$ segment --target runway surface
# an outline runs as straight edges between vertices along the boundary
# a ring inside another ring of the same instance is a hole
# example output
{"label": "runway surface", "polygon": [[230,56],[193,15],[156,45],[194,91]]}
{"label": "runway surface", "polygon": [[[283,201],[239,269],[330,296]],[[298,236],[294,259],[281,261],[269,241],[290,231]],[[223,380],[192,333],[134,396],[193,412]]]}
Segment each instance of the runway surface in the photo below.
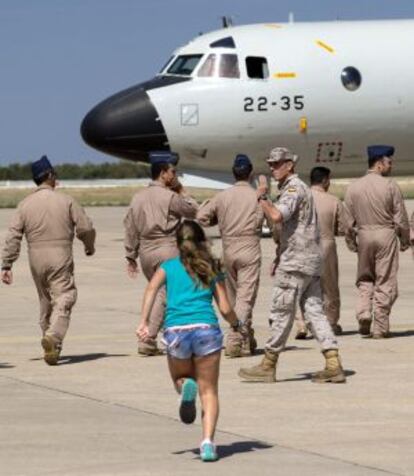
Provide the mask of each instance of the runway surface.
{"label": "runway surface", "polygon": [[[135,331],[145,280],[141,274],[134,282],[125,275],[122,220],[125,208],[88,208],[98,232],[97,253],[93,258],[83,257],[81,244],[76,243],[76,278],[79,294],[59,366],[49,368],[42,360],[38,324],[38,301],[28,266],[25,245],[14,269],[15,282],[12,287],[1,286],[0,355],[0,469],[1,476],[18,475],[188,475],[193,474],[260,475],[414,475],[414,321],[412,309],[414,302],[414,262],[410,250],[400,256],[400,296],[393,310],[391,323],[394,336],[387,340],[364,339],[357,334],[354,316],[356,256],[347,250],[341,238],[339,244],[342,303],[341,322],[346,334],[339,338],[343,363],[349,379],[345,385],[311,384],[310,373],[323,367],[323,359],[314,340],[296,341],[291,338],[286,352],[280,357],[276,384],[252,384],[240,382],[236,372],[240,366],[257,363],[262,356],[222,361],[220,388],[221,414],[216,439],[222,459],[213,465],[204,465],[199,461],[197,448],[201,433],[199,416],[194,425],[186,426],[178,422],[177,397],[169,380],[165,357],[141,358],[136,355]],[[271,239],[262,239],[263,263],[260,291],[254,319],[261,350],[267,335],[267,322],[272,283],[268,273],[274,247]],[[2,244],[13,210],[0,210],[0,239]],[[216,251],[221,251],[214,229],[211,233]],[[406,203],[411,212],[414,208],[414,201]]]}

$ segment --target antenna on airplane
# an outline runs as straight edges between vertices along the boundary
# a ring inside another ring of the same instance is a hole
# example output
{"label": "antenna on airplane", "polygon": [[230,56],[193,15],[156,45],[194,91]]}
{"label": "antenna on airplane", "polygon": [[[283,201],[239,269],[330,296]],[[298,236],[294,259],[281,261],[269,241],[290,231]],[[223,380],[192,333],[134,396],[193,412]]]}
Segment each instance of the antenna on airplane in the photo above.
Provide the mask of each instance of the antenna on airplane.
{"label": "antenna on airplane", "polygon": [[222,24],[223,28],[228,28],[232,26],[233,26],[233,22],[232,17],[228,16],[222,16]]}
{"label": "antenna on airplane", "polygon": [[289,23],[293,23],[292,24],[295,22],[294,13],[295,12],[289,12]]}

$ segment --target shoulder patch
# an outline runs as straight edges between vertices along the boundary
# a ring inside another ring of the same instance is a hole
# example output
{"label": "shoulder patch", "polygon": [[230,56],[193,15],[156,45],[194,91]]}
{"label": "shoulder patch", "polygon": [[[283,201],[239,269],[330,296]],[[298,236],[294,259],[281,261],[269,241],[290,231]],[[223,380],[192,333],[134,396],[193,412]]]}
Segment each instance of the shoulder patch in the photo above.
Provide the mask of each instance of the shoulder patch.
{"label": "shoulder patch", "polygon": [[297,188],[295,187],[289,187],[287,190],[287,192],[291,193],[295,193],[297,190]]}

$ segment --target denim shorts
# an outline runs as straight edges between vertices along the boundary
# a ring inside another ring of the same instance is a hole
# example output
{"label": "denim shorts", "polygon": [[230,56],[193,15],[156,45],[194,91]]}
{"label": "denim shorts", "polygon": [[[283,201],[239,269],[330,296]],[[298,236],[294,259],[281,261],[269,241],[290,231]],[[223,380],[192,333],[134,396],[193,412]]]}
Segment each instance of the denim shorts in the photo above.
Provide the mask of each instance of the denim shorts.
{"label": "denim shorts", "polygon": [[204,326],[202,327],[197,327],[177,329],[176,328],[166,329],[163,335],[163,341],[166,346],[167,353],[172,357],[179,359],[189,359],[193,356],[202,357],[221,350],[223,343],[223,335],[219,326]]}

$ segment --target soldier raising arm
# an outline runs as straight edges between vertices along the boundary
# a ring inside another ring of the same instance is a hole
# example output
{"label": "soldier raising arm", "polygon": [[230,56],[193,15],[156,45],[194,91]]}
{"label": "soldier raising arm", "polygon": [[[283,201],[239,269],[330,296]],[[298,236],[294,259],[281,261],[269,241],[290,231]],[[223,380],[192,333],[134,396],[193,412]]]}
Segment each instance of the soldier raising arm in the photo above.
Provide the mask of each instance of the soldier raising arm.
{"label": "soldier raising arm", "polygon": [[[176,242],[176,230],[183,218],[194,219],[198,208],[197,202],[186,194],[176,175],[176,166],[178,162],[178,155],[170,152],[151,152],[150,157],[152,182],[144,190],[140,190],[133,198],[124,220],[125,233],[124,238],[125,255],[127,262],[127,273],[133,278],[138,272],[137,258],[139,257],[142,271],[149,282],[161,263],[178,255],[178,250]],[[149,319],[149,336],[144,339],[139,339],[138,346],[138,353],[142,355],[151,356],[159,354],[156,338],[162,324],[165,310],[165,289],[163,286],[158,292]]]}
{"label": "soldier raising arm", "polygon": [[240,369],[239,374],[243,379],[251,381],[272,382],[276,381],[276,366],[279,354],[283,351],[292,328],[298,302],[306,322],[312,326],[312,331],[319,343],[326,360],[326,368],[313,376],[313,381],[338,383],[346,380],[339,358],[337,342],[323,310],[320,282],[321,256],[319,245],[319,233],[314,203],[310,189],[298,177],[294,172],[294,167],[298,157],[285,148],[276,148],[271,151],[268,161],[272,176],[277,180],[281,194],[275,206],[268,198],[264,181],[258,189],[258,198],[265,214],[271,223],[282,223],[279,240],[280,259],[276,270],[273,294],[273,300],[270,313],[271,335],[265,346],[265,356],[259,365],[249,368]]}

